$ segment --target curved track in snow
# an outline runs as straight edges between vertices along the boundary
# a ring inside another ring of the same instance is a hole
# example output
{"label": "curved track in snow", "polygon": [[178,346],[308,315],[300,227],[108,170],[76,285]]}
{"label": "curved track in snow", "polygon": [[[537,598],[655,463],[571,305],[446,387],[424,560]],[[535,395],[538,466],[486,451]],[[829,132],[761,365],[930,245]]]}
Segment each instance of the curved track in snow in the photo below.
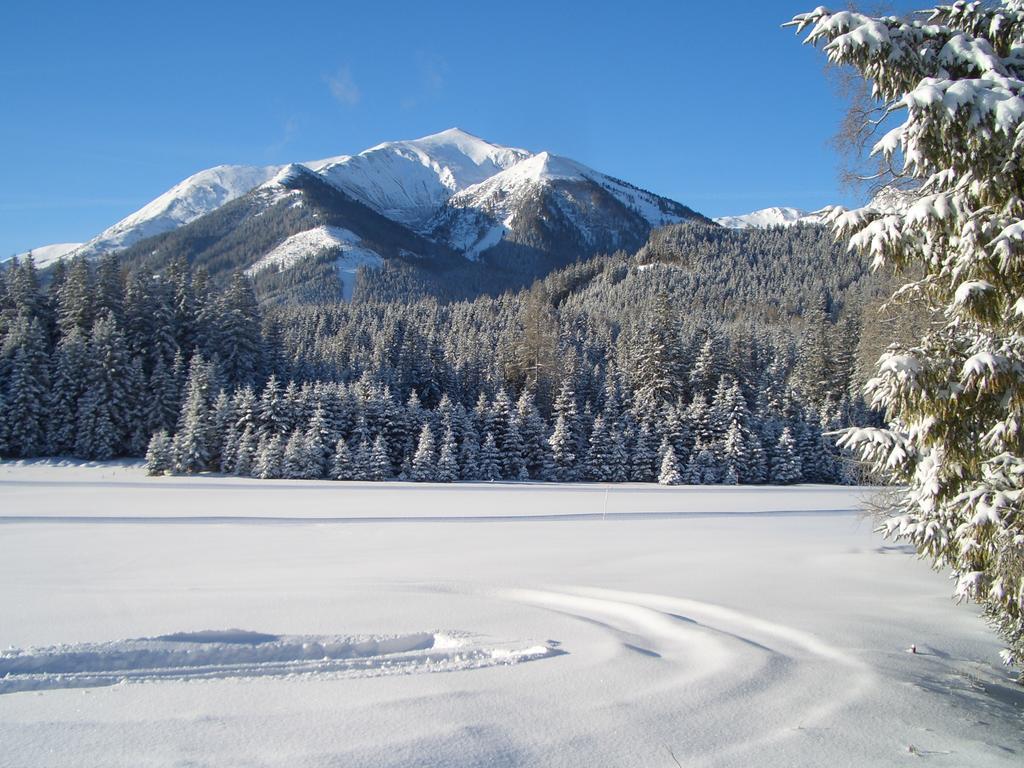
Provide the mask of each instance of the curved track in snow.
{"label": "curved track in snow", "polygon": [[384,636],[282,636],[238,630],[177,633],[151,638],[0,651],[0,694],[53,689],[106,686],[124,682],[168,680],[206,680],[307,675],[362,677],[473,669],[538,659],[562,653],[551,646],[520,643],[498,643],[463,633],[418,633]]}
{"label": "curved track in snow", "polygon": [[[756,751],[763,746],[815,728],[828,728],[844,709],[852,705],[872,687],[873,673],[861,660],[805,631],[710,603],[664,595],[581,587],[566,587],[555,590],[516,589],[497,592],[500,598],[553,611],[596,627],[609,643],[603,648],[566,647],[577,662],[584,656],[601,670],[602,682],[633,676],[635,702],[653,698],[678,700],[678,723],[682,732],[729,733],[728,738],[714,740],[717,749],[703,757],[712,764]],[[739,711],[757,716],[733,717]],[[690,755],[703,751],[697,746]]]}

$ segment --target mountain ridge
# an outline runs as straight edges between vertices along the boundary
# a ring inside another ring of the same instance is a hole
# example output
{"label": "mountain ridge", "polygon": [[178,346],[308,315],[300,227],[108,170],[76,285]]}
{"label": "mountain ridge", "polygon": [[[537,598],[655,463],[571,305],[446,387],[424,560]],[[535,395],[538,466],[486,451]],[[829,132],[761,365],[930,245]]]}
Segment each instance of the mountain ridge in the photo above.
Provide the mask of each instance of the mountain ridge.
{"label": "mountain ridge", "polygon": [[444,271],[474,263],[503,277],[489,281],[497,291],[595,254],[640,248],[653,228],[669,224],[711,221],[690,208],[562,156],[494,144],[456,127],[417,139],[384,142],[358,153],[299,163],[259,166],[218,166],[195,173],[63,257],[96,257],[113,251],[123,259],[152,268],[178,257],[206,265],[212,275],[224,270],[242,270],[266,282],[273,273],[293,272],[287,283],[301,281],[300,270],[307,262],[323,281],[330,258],[350,297],[358,266],[377,270],[402,261],[406,269]]}

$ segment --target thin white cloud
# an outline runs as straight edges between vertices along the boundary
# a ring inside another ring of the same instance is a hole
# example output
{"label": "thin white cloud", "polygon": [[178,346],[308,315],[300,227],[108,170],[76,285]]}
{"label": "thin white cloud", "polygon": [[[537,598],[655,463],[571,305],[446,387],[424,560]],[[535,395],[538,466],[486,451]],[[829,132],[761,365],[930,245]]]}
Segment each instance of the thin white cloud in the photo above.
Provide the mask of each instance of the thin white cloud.
{"label": "thin white cloud", "polygon": [[333,97],[340,103],[347,106],[353,106],[359,103],[361,96],[361,92],[354,79],[348,65],[338,69],[336,73],[325,77],[329,89]]}

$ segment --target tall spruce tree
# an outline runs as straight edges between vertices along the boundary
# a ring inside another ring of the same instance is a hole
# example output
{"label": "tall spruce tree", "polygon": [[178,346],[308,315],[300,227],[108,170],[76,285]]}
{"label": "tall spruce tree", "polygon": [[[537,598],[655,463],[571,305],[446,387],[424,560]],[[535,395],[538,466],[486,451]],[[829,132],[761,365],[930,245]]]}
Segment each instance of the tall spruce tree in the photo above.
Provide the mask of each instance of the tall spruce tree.
{"label": "tall spruce tree", "polygon": [[879,266],[894,266],[908,281],[900,292],[913,295],[941,317],[916,343],[884,353],[867,392],[873,405],[886,411],[888,429],[858,428],[845,433],[843,445],[856,451],[881,476],[908,489],[881,527],[889,535],[910,541],[938,567],[949,567],[957,581],[957,595],[978,601],[1007,644],[1006,662],[1024,667],[1024,563],[1020,543],[1024,536],[1024,337],[1021,277],[1024,272],[1024,144],[1020,139],[1024,124],[1024,4],[1017,0],[994,3],[957,3],[928,10],[926,19],[876,18],[853,12],[833,13],[822,7],[792,20],[798,31],[810,26],[807,43],[823,42],[831,64],[852,68],[872,83],[872,94],[884,114],[903,109],[904,121],[890,130],[874,148],[899,175],[919,181],[914,204],[903,213],[874,208],[832,213],[835,230]]}

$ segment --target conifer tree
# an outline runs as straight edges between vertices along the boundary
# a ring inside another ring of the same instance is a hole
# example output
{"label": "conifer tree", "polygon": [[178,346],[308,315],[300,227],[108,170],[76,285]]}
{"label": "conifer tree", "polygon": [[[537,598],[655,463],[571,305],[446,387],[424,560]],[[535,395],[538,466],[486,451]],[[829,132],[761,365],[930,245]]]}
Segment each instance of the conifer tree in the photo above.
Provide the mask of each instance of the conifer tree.
{"label": "conifer tree", "polygon": [[450,426],[444,433],[438,458],[435,477],[437,481],[448,483],[458,481],[460,470],[457,457],[457,447],[454,432]]}
{"label": "conifer tree", "polygon": [[339,438],[336,444],[334,454],[331,463],[329,475],[332,480],[344,481],[356,479],[353,464],[351,453],[347,443],[344,438]]}
{"label": "conifer tree", "polygon": [[376,481],[383,481],[388,479],[392,473],[392,466],[389,458],[388,449],[385,439],[382,435],[378,435],[374,442],[369,459],[369,479]]}
{"label": "conifer tree", "polygon": [[168,473],[173,468],[172,447],[166,431],[161,430],[153,434],[146,451],[146,466],[148,475],[162,475]]}
{"label": "conifer tree", "polygon": [[711,448],[701,443],[696,443],[687,470],[687,479],[690,484],[702,485],[718,484],[722,478],[722,473],[720,465]]}
{"label": "conifer tree", "polygon": [[663,485],[677,485],[682,484],[683,480],[673,447],[668,443],[662,460],[658,477],[658,482]]}
{"label": "conifer tree", "polygon": [[576,456],[574,452],[577,442],[570,432],[567,419],[565,414],[558,414],[554,430],[549,440],[554,465],[555,479],[559,482],[571,482],[577,478],[577,465]]}
{"label": "conifer tree", "polygon": [[366,481],[373,479],[373,469],[371,459],[371,451],[369,443],[364,437],[359,443],[353,458],[353,480]]}
{"label": "conifer tree", "polygon": [[72,260],[66,276],[57,293],[57,324],[63,335],[70,334],[73,328],[83,334],[87,334],[91,328],[94,315],[94,300],[95,292],[92,271],[84,255],[78,255]]}
{"label": "conifer tree", "polygon": [[772,484],[785,485],[799,482],[801,478],[800,460],[796,449],[796,445],[788,426],[783,431],[772,455],[770,480]]}
{"label": "conifer tree", "polygon": [[465,425],[459,451],[460,479],[465,480],[480,480],[480,471],[478,462],[479,450],[479,438],[471,423]]}
{"label": "conifer tree", "polygon": [[502,473],[505,479],[518,480],[525,480],[529,478],[526,462],[524,456],[524,449],[519,426],[519,420],[513,412],[509,417],[505,433],[504,446],[499,449],[503,459]]}
{"label": "conifer tree", "polygon": [[309,473],[309,459],[306,449],[306,442],[304,433],[297,428],[292,431],[284,449],[281,476],[286,479],[305,479]]}
{"label": "conifer tree", "polygon": [[257,439],[251,425],[246,425],[240,436],[235,450],[232,471],[237,476],[249,477],[254,475],[254,466],[256,459]]}
{"label": "conifer tree", "polygon": [[261,440],[274,435],[281,435],[288,431],[289,422],[287,405],[276,378],[272,374],[264,386],[261,395],[258,410],[259,424],[257,434]]}
{"label": "conifer tree", "polygon": [[723,456],[725,473],[723,477],[725,484],[738,484],[741,479],[747,479],[750,475],[749,463],[750,459],[746,442],[744,438],[743,430],[739,422],[734,419],[730,425],[725,437],[723,445]]}
{"label": "conifer tree", "polygon": [[977,600],[1008,645],[1005,661],[1024,667],[1024,573],[1020,542],[1024,536],[1024,375],[1021,287],[1024,259],[1021,191],[1024,187],[1024,108],[1024,64],[1019,56],[1024,37],[1024,5],[1017,0],[996,3],[959,3],[933,8],[924,19],[876,18],[853,12],[833,13],[822,7],[792,20],[798,31],[810,26],[807,43],[823,42],[831,64],[853,68],[872,83],[872,94],[883,114],[902,109],[905,120],[891,129],[874,148],[897,174],[920,183],[905,214],[871,207],[857,211],[833,211],[834,229],[877,266],[894,266],[908,282],[900,291],[935,311],[943,322],[931,324],[917,343],[890,349],[880,360],[876,377],[868,385],[869,402],[886,413],[889,429],[859,428],[845,433],[841,444],[855,451],[881,476],[908,489],[882,527],[887,534],[910,541],[937,566],[952,569],[958,596]]}
{"label": "conifer tree", "polygon": [[3,357],[9,359],[6,390],[4,396],[6,407],[6,434],[9,451],[14,455],[22,457],[32,457],[40,455],[45,451],[47,444],[46,416],[45,409],[49,388],[49,366],[45,339],[41,325],[35,318],[22,318],[8,334],[3,345]]}
{"label": "conifer tree", "polygon": [[501,458],[497,448],[494,436],[491,432],[487,432],[479,454],[479,473],[480,479],[485,480],[492,481],[501,479]]}
{"label": "conifer tree", "polygon": [[189,377],[186,386],[186,394],[174,439],[174,471],[180,473],[194,473],[209,469],[214,450],[213,415],[210,402],[211,396],[210,370],[200,353],[191,360]]}
{"label": "conifer tree", "polygon": [[593,427],[590,438],[590,446],[587,458],[586,475],[588,479],[603,482],[611,479],[610,461],[611,457],[609,432],[602,415],[598,415],[594,421]]}
{"label": "conifer tree", "polygon": [[76,324],[63,336],[54,354],[53,369],[47,409],[47,439],[48,451],[54,455],[68,455],[75,449],[75,425],[79,398],[83,396],[89,369],[89,355],[86,337]]}
{"label": "conifer tree", "polygon": [[411,479],[417,482],[432,482],[436,476],[436,454],[435,443],[432,430],[429,424],[424,424],[419,435],[416,452],[413,459]]}
{"label": "conifer tree", "polygon": [[284,442],[281,436],[276,434],[269,437],[260,439],[257,451],[257,456],[254,466],[254,474],[261,479],[278,479],[282,477],[283,465]]}
{"label": "conifer tree", "polygon": [[332,454],[330,430],[322,407],[317,406],[308,424],[304,437],[304,449],[307,459],[306,476],[310,479],[320,478],[326,476]]}
{"label": "conifer tree", "polygon": [[76,427],[75,455],[97,460],[105,460],[120,454],[126,449],[135,407],[130,399],[128,370],[129,360],[124,339],[112,315],[108,312],[94,322],[89,344],[89,366],[84,394],[79,400]]}

